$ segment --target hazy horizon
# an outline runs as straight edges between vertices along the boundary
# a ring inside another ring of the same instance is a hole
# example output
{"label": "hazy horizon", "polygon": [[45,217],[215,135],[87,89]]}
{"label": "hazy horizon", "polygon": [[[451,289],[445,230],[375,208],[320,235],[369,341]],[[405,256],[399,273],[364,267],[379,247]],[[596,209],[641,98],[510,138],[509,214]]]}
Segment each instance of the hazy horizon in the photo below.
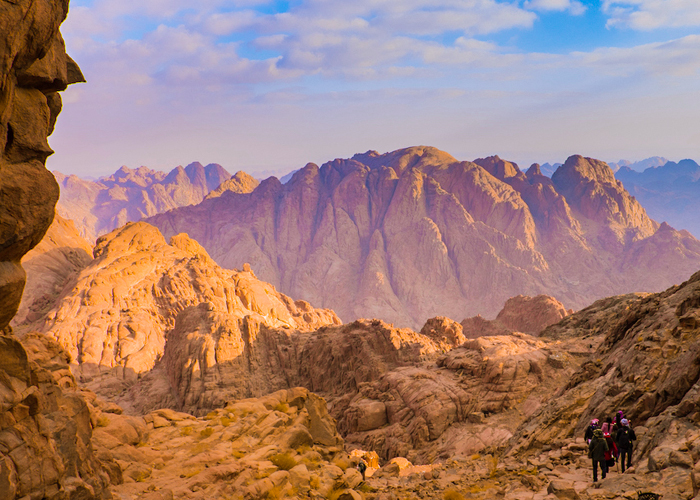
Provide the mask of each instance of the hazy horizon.
{"label": "hazy horizon", "polygon": [[497,154],[526,168],[530,163],[561,162],[573,153],[613,162],[661,156],[677,161],[684,158],[700,159],[700,3],[691,1],[621,0],[447,0],[438,4],[424,0],[363,0],[349,4],[316,0],[206,0],[195,5],[177,0],[74,0],[62,29],[68,51],[81,67],[88,81],[64,91],[64,107],[49,143],[56,152],[47,162],[48,169],[94,177],[110,174],[123,165],[168,170],[188,159],[219,163],[231,171],[282,171],[374,149],[383,152],[416,145],[431,145],[464,160]]}

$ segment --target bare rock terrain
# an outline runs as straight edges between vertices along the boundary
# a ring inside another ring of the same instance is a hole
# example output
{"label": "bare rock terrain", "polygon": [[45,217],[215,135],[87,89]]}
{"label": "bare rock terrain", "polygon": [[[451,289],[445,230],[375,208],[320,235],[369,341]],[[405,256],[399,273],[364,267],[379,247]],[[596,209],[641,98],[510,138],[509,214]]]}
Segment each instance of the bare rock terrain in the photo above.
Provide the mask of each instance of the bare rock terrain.
{"label": "bare rock terrain", "polygon": [[237,269],[248,261],[260,278],[277,286],[282,292],[308,301],[315,306],[333,308],[345,322],[362,317],[373,317],[418,330],[430,317],[462,318],[478,314],[492,318],[507,299],[517,295],[549,294],[569,308],[579,309],[604,296],[637,291],[659,291],[684,279],[700,267],[700,243],[689,234],[651,220],[638,202],[622,186],[605,162],[573,155],[548,179],[534,167],[524,173],[514,164],[493,156],[464,163],[432,147],[413,147],[381,155],[371,152],[329,162],[320,167],[310,163],[284,184],[271,177],[249,193],[231,193],[149,218],[167,237],[184,232],[202,244],[221,266]]}
{"label": "bare rock terrain", "polygon": [[464,319],[461,323],[463,335],[468,338],[475,338],[483,336],[506,335],[516,332],[521,332],[536,336],[548,326],[557,323],[562,319],[573,313],[572,309],[567,310],[561,303],[554,298],[546,295],[540,295],[533,297],[521,295],[508,299],[503,308],[494,320],[487,320],[479,315]]}
{"label": "bare rock terrain", "polygon": [[92,261],[92,246],[80,236],[72,221],[63,218],[56,214],[46,234],[39,244],[27,253],[22,260],[22,265],[27,274],[27,281],[23,291],[22,300],[17,313],[11,323],[15,327],[40,321],[48,311],[53,306],[65,287],[70,285],[72,278]]}
{"label": "bare rock terrain", "polygon": [[58,214],[75,222],[83,238],[93,242],[100,236],[131,221],[138,221],[146,217],[178,207],[199,203],[212,191],[226,181],[235,183],[229,189],[238,189],[242,192],[253,187],[255,183],[246,178],[234,181],[226,170],[218,164],[201,165],[198,161],[183,167],[179,166],[168,173],[149,169],[145,167],[130,169],[124,166],[112,175],[95,181],[85,180],[73,175],[65,175],[58,172],[53,172],[62,192],[57,207]]}
{"label": "bare rock terrain", "polygon": [[19,498],[76,499],[111,498],[109,468],[112,458],[106,455],[104,464],[95,454],[91,442],[93,429],[89,404],[78,388],[68,366],[66,353],[53,341],[37,333],[26,335],[21,342],[12,335],[0,335],[0,439],[0,498],[11,500]]}
{"label": "bare rock terrain", "polygon": [[[304,300],[295,302],[275,290],[271,285],[257,280],[249,268],[239,271],[224,270],[217,266],[196,242],[183,235],[172,237],[169,245],[158,230],[146,223],[131,223],[99,239],[94,250],[94,260],[73,278],[73,287],[67,287],[54,308],[48,312],[41,329],[63,346],[75,364],[76,375],[81,382],[101,393],[115,394],[153,368],[163,355],[168,336],[172,332],[194,342],[201,325],[196,321],[188,321],[192,308],[212,314],[223,313],[228,329],[204,330],[209,335],[222,336],[217,351],[204,351],[193,369],[198,372],[216,364],[217,357],[221,360],[241,354],[246,346],[241,333],[252,334],[247,325],[264,325],[292,330],[309,330],[340,322],[332,311],[312,309]],[[185,349],[185,343],[175,341],[173,349]]]}

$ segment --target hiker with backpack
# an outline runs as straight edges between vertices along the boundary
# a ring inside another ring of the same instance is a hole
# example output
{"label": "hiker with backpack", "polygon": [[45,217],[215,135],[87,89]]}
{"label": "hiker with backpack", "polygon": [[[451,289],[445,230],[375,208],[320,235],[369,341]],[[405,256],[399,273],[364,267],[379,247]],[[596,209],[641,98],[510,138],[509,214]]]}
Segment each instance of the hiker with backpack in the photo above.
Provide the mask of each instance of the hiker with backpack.
{"label": "hiker with backpack", "polygon": [[605,454],[605,459],[608,472],[612,466],[613,468],[615,464],[618,457],[618,449],[614,441],[609,432],[605,430],[606,425],[604,422],[602,432],[608,446],[608,450]]}
{"label": "hiker with backpack", "polygon": [[[636,439],[636,435],[629,425],[629,421],[623,417],[620,422],[621,426],[616,432],[615,439],[619,452],[619,458],[621,466],[621,471],[624,473],[626,467],[631,467],[631,457],[633,449],[633,443]],[[627,458],[625,467],[625,457]]]}
{"label": "hiker with backpack", "polygon": [[590,444],[595,430],[598,429],[599,420],[594,418],[595,419],[592,419],[590,424],[587,428],[584,435],[584,438],[587,444]]}
{"label": "hiker with backpack", "polygon": [[598,479],[597,470],[600,464],[602,479],[605,479],[608,470],[605,458],[605,455],[609,448],[603,433],[601,429],[595,429],[593,432],[593,436],[589,444],[589,448],[588,457],[592,459],[593,475],[593,482],[597,482]]}

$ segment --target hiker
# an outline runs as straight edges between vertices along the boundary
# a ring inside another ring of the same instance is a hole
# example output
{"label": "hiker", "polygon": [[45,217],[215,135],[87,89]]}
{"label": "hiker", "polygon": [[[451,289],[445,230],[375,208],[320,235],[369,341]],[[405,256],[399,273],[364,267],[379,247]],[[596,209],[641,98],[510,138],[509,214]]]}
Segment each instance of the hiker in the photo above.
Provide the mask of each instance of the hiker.
{"label": "hiker", "polygon": [[[629,425],[629,421],[623,417],[621,420],[621,427],[616,431],[615,439],[619,452],[619,458],[621,466],[621,471],[624,473],[626,467],[631,467],[631,457],[633,449],[633,443],[636,439],[636,435]],[[625,457],[627,458],[625,467]]]}
{"label": "hiker", "polygon": [[622,426],[621,421],[624,417],[624,414],[622,410],[619,410],[616,414],[615,416],[615,420],[613,426],[613,432],[610,434],[614,435]]}
{"label": "hiker", "polygon": [[605,459],[605,455],[608,450],[608,445],[601,429],[595,429],[593,432],[593,436],[591,441],[589,444],[589,448],[588,457],[592,459],[593,475],[593,482],[597,482],[597,472],[598,466],[600,464],[602,479],[605,479],[607,472],[607,465]]}
{"label": "hiker", "polygon": [[592,419],[590,424],[588,428],[586,429],[585,433],[584,438],[587,444],[590,444],[593,437],[594,431],[598,428],[599,420],[597,419]]}
{"label": "hiker", "polygon": [[[609,471],[611,467],[614,467],[616,460],[618,456],[618,449],[614,441],[609,432],[607,432],[603,429],[601,429],[604,437],[608,446],[608,450],[605,454],[605,459],[607,470]],[[607,422],[602,425],[604,429],[608,423]]]}
{"label": "hiker", "polygon": [[360,461],[357,466],[357,467],[360,472],[362,476],[362,480],[365,481],[365,472],[367,468],[367,465],[364,459],[360,459]]}
{"label": "hiker", "polygon": [[604,434],[608,432],[611,436],[613,433],[613,426],[612,419],[611,417],[607,417],[605,422],[602,424],[601,429],[602,430]]}

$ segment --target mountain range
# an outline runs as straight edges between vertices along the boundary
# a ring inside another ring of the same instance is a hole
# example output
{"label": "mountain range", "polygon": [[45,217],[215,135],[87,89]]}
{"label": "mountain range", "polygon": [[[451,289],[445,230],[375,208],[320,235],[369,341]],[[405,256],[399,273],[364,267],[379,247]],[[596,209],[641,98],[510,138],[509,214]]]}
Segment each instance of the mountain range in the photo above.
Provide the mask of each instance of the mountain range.
{"label": "mountain range", "polygon": [[700,166],[694,160],[687,159],[676,162],[667,162],[662,165],[647,168],[640,172],[624,166],[617,171],[616,178],[621,181],[627,190],[634,195],[654,218],[666,221],[675,227],[686,229],[695,235],[700,235],[700,218],[698,214],[700,210]]}
{"label": "mountain range", "polygon": [[499,156],[462,162],[432,147],[414,147],[383,154],[372,151],[321,165],[308,164],[283,185],[275,178],[268,178],[250,193],[229,192],[196,205],[174,209],[147,219],[167,237],[183,232],[199,242],[221,267],[240,268],[247,262],[261,279],[272,283],[284,293],[307,300],[315,306],[331,308],[345,321],[372,316],[403,326],[419,328],[428,317],[439,316],[462,318],[479,314],[494,316],[509,296],[551,294],[569,308],[578,309],[603,296],[634,291],[657,291],[678,282],[700,266],[700,243],[689,234],[652,220],[639,202],[626,191],[605,162],[573,155],[549,179],[534,165],[525,172]]}
{"label": "mountain range", "polygon": [[94,181],[85,180],[73,175],[66,175],[54,171],[61,193],[56,211],[65,218],[73,220],[80,230],[83,237],[93,242],[97,237],[130,221],[135,221],[180,206],[199,203],[210,192],[218,187],[232,176],[219,164],[210,164],[206,167],[195,161],[184,168],[179,166],[167,173],[142,167],[135,169],[122,167],[113,175]]}

